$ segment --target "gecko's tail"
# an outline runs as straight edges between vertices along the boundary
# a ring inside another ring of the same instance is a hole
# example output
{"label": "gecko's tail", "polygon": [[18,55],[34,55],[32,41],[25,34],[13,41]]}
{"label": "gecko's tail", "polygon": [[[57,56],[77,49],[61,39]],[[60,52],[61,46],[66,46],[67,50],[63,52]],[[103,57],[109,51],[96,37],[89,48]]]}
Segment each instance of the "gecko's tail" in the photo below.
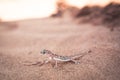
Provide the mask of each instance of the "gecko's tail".
{"label": "gecko's tail", "polygon": [[93,51],[89,50],[86,52],[77,54],[70,56],[72,59],[76,59],[81,58],[87,54],[92,52]]}

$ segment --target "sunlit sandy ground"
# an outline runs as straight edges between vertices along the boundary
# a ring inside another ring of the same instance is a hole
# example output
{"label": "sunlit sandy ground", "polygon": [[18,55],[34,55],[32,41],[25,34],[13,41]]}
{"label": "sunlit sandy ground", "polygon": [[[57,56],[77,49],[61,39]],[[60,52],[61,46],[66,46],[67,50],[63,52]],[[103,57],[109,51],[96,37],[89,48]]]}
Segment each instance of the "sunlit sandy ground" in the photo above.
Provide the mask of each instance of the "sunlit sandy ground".
{"label": "sunlit sandy ground", "polygon": [[[16,29],[5,29],[9,27],[7,27],[3,30],[1,30],[0,35],[0,80],[119,80],[120,78],[119,73],[120,75],[120,32],[119,30],[115,30],[112,32],[107,28],[103,26],[95,26],[88,24],[79,24],[81,25],[76,24],[72,21],[66,21],[63,19],[57,19],[47,18],[45,19],[30,20],[18,21],[18,26],[14,28]],[[46,58],[40,54],[40,50],[42,50],[43,49],[48,49],[52,51],[57,54],[64,55],[68,55],[77,54],[82,52],[86,52],[87,50],[91,50],[92,52],[86,55],[81,59],[79,60],[80,64],[77,65],[72,63],[60,64],[59,64],[58,68],[54,69],[51,65],[52,64],[47,64],[40,67],[38,66],[24,66],[23,64],[27,61],[33,62],[40,61],[44,60]]]}

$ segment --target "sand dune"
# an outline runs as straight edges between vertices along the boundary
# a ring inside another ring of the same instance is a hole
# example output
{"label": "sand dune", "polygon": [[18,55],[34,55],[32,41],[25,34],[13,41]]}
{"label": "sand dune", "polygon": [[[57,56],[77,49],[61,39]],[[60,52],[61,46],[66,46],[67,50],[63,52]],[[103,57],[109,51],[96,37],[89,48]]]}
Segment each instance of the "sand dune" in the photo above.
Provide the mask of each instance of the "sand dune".
{"label": "sand dune", "polygon": [[[19,26],[15,29],[13,30],[5,30],[0,32],[0,80],[119,80],[120,78],[119,74],[120,74],[120,43],[120,34],[119,30],[114,30],[112,33],[108,28],[101,26],[95,26],[88,24],[82,24],[78,25],[72,22],[66,21],[62,19],[58,18],[46,18],[44,19],[29,20],[19,21],[17,22]],[[77,65],[70,63],[63,64],[59,64],[59,67],[55,69],[50,65],[52,64],[47,64],[40,67],[38,66],[24,66],[23,64],[27,61],[35,62],[37,61],[41,61],[45,59],[45,57],[38,52],[43,49],[48,49],[52,51],[57,54],[64,55],[71,55],[83,52],[86,52],[87,50],[91,50],[92,52],[88,54],[78,61],[82,62],[81,63]]]}

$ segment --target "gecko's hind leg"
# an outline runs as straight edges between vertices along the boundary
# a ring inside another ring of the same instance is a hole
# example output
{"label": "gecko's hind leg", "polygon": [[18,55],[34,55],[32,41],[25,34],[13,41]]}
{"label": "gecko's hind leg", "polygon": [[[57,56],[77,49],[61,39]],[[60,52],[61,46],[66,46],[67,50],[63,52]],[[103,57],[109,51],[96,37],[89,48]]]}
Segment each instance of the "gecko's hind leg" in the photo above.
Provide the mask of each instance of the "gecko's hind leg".
{"label": "gecko's hind leg", "polygon": [[76,64],[80,64],[80,62],[76,60],[70,60]]}

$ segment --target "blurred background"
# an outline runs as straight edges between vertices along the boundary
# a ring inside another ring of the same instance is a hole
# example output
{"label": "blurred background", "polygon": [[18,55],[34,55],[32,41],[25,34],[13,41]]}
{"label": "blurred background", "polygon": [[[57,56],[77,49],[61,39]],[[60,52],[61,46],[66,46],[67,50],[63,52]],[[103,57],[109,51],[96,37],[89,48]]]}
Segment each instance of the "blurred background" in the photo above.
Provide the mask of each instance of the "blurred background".
{"label": "blurred background", "polygon": [[52,13],[56,11],[56,2],[59,1],[65,2],[73,6],[76,6],[80,8],[86,5],[99,5],[103,6],[109,3],[114,1],[115,2],[120,2],[119,0],[0,0],[0,18],[4,21],[11,21],[23,19],[32,18],[40,18],[47,17],[52,14]]}

